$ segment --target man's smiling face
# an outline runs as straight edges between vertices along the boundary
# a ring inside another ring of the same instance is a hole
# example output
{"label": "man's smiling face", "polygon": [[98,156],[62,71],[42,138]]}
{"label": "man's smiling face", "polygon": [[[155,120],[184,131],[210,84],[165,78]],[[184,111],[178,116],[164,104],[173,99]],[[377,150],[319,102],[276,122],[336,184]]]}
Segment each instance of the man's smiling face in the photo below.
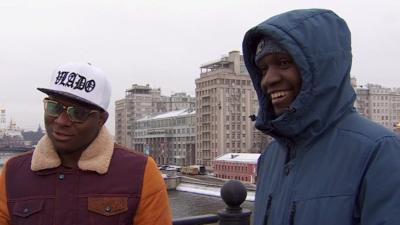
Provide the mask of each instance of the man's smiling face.
{"label": "man's smiling face", "polygon": [[283,113],[291,104],[295,99],[299,93],[301,88],[302,80],[299,72],[297,67],[293,61],[292,57],[288,54],[282,53],[273,53],[265,56],[257,62],[257,66],[262,72],[261,87],[264,92],[270,97],[274,110],[274,111],[277,116]]}

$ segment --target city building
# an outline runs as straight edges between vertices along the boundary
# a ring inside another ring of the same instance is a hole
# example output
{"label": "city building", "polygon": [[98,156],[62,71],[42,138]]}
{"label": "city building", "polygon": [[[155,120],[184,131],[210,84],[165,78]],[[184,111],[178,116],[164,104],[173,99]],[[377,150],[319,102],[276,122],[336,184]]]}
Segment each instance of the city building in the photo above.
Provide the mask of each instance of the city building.
{"label": "city building", "polygon": [[196,149],[196,164],[203,165],[209,170],[213,169],[212,164],[213,160],[217,157],[230,152],[235,153],[261,152],[265,147],[267,137],[254,129],[254,122],[248,117],[257,113],[258,109],[258,101],[248,73],[244,64],[243,58],[239,51],[233,51],[217,60],[200,65],[200,78],[196,79],[196,116],[197,120]]}
{"label": "city building", "polygon": [[151,88],[148,84],[144,86],[143,85],[133,84],[131,88],[127,89],[125,92],[125,98],[115,101],[115,141],[119,144],[132,148],[132,137],[134,129],[133,125],[136,120],[150,114],[161,111],[157,107],[161,99],[161,90]]}
{"label": "city building", "polygon": [[35,146],[44,135],[45,134],[40,125],[39,125],[37,130],[35,131],[22,131],[22,135],[24,140],[25,146]]}
{"label": "city building", "polygon": [[124,99],[117,100],[115,103],[115,142],[119,144],[127,146],[128,139],[127,130],[128,125],[127,110],[126,104],[128,100],[124,98]]}
{"label": "city building", "polygon": [[193,97],[183,92],[179,92],[181,93],[177,93],[170,95],[172,96],[161,96],[161,101],[159,104],[158,109],[162,112],[166,112],[178,110],[183,109],[195,109],[195,101],[196,101],[195,97]]}
{"label": "city building", "polygon": [[0,130],[2,130],[6,129],[6,111],[5,109],[0,107]]}
{"label": "city building", "polygon": [[387,88],[380,85],[374,84],[368,84],[364,86],[360,86],[354,85],[357,94],[357,98],[355,104],[355,109],[363,115],[371,120],[376,122],[384,126],[389,129],[393,130],[396,124],[400,123],[400,88]]}
{"label": "city building", "polygon": [[115,101],[115,139],[117,143],[133,148],[133,134],[135,130],[134,122],[139,119],[155,113],[161,113],[183,109],[195,109],[195,98],[183,92],[177,93],[170,96],[161,96],[161,88],[152,88],[147,84],[146,86],[135,84],[125,92],[125,98]]}
{"label": "city building", "polygon": [[39,140],[44,134],[40,126],[36,132],[30,131],[25,131],[17,126],[13,120],[10,120],[9,126],[4,129],[0,129],[0,152],[22,152],[32,150]]}
{"label": "city building", "polygon": [[17,126],[15,122],[11,118],[9,124],[7,127],[6,113],[6,109],[2,108],[0,108],[0,149],[13,147],[18,146],[24,146],[24,142],[23,138],[22,133],[23,130],[18,127]]}
{"label": "city building", "polygon": [[257,153],[229,153],[221,156],[215,159],[213,167],[214,175],[215,177],[225,179],[233,179],[251,183],[256,183],[256,172],[258,158],[261,156]]}
{"label": "city building", "polygon": [[9,126],[5,129],[1,129],[0,132],[0,150],[8,150],[8,149],[24,147],[25,146],[24,139],[22,135],[22,131],[23,130],[18,127],[17,127],[16,123],[11,120]]}
{"label": "city building", "polygon": [[151,156],[160,165],[170,165],[185,166],[195,164],[195,152],[196,120],[195,112],[191,109],[182,109],[180,110],[172,111],[165,113],[149,115],[136,121],[134,124],[135,129],[133,133],[133,147],[135,150]]}

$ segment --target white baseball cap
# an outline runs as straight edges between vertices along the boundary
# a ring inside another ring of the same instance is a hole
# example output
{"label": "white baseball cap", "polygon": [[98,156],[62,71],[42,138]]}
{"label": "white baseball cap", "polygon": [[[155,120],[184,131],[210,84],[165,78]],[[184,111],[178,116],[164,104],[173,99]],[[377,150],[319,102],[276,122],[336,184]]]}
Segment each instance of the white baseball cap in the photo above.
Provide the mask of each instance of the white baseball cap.
{"label": "white baseball cap", "polygon": [[68,63],[58,66],[53,73],[48,88],[36,88],[39,90],[49,95],[53,94],[60,95],[97,106],[107,111],[109,104],[111,92],[111,86],[102,70],[88,63]]}

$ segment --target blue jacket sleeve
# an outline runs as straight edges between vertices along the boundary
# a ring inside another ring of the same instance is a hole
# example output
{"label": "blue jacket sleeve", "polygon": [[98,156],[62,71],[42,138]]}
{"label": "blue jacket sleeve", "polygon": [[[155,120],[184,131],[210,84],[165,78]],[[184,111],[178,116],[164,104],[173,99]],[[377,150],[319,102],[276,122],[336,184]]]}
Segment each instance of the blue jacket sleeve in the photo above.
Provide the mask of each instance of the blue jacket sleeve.
{"label": "blue jacket sleeve", "polygon": [[397,137],[386,137],[378,141],[369,159],[366,171],[361,184],[359,198],[360,213],[361,225],[396,225],[400,224],[400,139]]}

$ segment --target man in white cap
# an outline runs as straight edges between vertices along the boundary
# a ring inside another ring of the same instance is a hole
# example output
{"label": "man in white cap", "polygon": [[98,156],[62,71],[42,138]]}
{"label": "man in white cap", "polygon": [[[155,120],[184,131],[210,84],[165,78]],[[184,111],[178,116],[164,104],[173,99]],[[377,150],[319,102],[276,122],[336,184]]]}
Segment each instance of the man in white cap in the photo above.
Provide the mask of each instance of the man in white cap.
{"label": "man in white cap", "polygon": [[44,100],[44,115],[46,134],[39,142],[34,151],[10,159],[3,169],[0,178],[0,224],[4,225],[13,224],[69,225],[108,224],[133,224],[138,225],[163,224],[167,225],[171,224],[171,214],[166,190],[161,175],[152,159],[116,144],[104,125],[108,117],[107,111],[110,99],[111,90],[109,82],[103,72],[98,68],[86,63],[70,63],[57,67],[53,74],[48,88],[37,88],[48,95]]}

